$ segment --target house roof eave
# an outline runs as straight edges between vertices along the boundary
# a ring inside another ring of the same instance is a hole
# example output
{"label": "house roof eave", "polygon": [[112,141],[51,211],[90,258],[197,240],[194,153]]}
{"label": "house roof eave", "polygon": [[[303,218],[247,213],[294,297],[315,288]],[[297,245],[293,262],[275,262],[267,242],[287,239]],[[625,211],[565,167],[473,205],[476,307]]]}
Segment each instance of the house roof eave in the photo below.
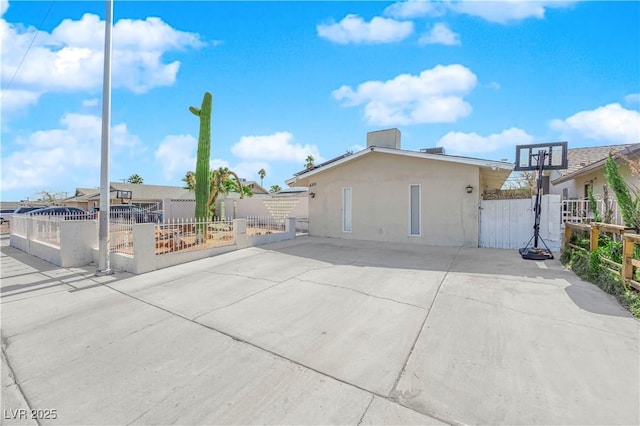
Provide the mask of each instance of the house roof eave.
{"label": "house roof eave", "polygon": [[284,182],[290,186],[295,183],[327,170],[345,163],[375,152],[417,158],[426,159],[472,165],[493,170],[505,170],[512,171],[514,167],[513,163],[480,159],[468,157],[464,157],[418,152],[371,146],[354,154],[342,157],[335,161],[331,161],[318,167],[298,174],[292,178]]}
{"label": "house roof eave", "polygon": [[[604,167],[607,157],[602,158],[602,159],[592,163],[568,174],[558,177],[550,182],[555,185],[572,180],[584,174],[590,173]],[[623,155],[631,158],[636,158],[640,156],[640,144],[635,144],[613,153],[615,161],[619,162]]]}

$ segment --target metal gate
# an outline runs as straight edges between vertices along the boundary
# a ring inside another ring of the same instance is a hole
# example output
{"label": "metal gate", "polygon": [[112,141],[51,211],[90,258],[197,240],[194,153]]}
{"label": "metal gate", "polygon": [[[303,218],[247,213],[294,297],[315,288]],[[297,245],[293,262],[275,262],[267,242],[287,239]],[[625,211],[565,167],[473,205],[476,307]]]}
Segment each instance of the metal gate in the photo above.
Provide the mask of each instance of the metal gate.
{"label": "metal gate", "polygon": [[[533,209],[535,202],[535,197],[530,199],[488,200],[481,200],[480,207],[480,225],[479,246],[489,248],[518,249],[526,246],[533,235],[534,214]],[[543,195],[542,200],[542,208],[540,226],[540,235],[551,250],[556,251],[560,248],[561,204],[559,195]]]}

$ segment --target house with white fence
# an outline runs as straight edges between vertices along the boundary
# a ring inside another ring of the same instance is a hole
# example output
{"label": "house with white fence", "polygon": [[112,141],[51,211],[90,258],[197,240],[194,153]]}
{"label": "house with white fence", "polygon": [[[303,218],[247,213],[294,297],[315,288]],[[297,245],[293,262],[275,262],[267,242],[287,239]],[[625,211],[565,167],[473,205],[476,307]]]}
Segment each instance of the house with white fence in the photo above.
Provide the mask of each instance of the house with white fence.
{"label": "house with white fence", "polygon": [[563,203],[562,212],[562,221],[577,222],[581,223],[592,221],[594,216],[593,210],[588,198],[588,192],[592,190],[596,200],[599,214],[603,219],[606,212],[611,211],[611,223],[622,225],[622,220],[619,213],[613,192],[608,186],[604,173],[604,168],[607,157],[611,151],[619,165],[621,174],[631,188],[640,189],[640,174],[632,170],[627,160],[635,161],[640,157],[640,144],[626,144],[568,149],[568,166],[567,170],[554,171],[550,173],[550,182],[549,193],[560,195]]}
{"label": "house with white fence", "polygon": [[458,156],[446,155],[442,149],[425,149],[421,151],[401,150],[400,132],[397,128],[367,133],[367,147],[359,152],[344,155],[301,172],[286,182],[289,186],[301,186],[309,188],[309,235],[324,237],[410,243],[437,246],[456,246],[479,247],[480,218],[479,206],[483,190],[500,189],[514,168],[513,163]]}

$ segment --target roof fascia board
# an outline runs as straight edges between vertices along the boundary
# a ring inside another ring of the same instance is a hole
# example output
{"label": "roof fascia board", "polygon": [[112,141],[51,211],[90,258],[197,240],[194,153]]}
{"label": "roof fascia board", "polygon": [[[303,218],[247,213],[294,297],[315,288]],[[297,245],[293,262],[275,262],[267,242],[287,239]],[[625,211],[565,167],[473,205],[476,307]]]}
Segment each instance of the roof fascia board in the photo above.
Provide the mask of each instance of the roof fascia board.
{"label": "roof fascia board", "polygon": [[372,146],[356,153],[331,163],[285,181],[286,185],[291,185],[299,180],[304,179],[355,159],[369,154],[373,152],[377,152],[395,155],[440,161],[451,162],[461,164],[473,165],[492,169],[513,170],[514,164],[496,161],[457,157],[438,154],[431,154],[411,151],[391,149]]}
{"label": "roof fascia board", "polygon": [[[594,171],[601,167],[605,165],[607,157],[602,158],[602,159],[592,163],[577,170],[569,174],[560,177],[556,179],[551,182],[553,184],[557,184],[565,182],[574,179],[582,174]],[[640,152],[640,144],[633,144],[622,149],[614,153],[614,160],[620,163],[621,155],[628,156],[632,158],[636,158]]]}

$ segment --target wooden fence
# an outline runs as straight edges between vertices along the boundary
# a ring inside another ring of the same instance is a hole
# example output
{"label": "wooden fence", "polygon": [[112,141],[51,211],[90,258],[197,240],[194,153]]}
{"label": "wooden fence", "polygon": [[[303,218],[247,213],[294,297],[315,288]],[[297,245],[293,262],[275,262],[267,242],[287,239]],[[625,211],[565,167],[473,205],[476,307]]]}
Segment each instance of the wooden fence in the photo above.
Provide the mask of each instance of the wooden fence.
{"label": "wooden fence", "polygon": [[[634,280],[634,268],[640,268],[640,259],[634,259],[634,252],[635,246],[640,246],[640,234],[632,233],[630,228],[622,226],[596,222],[590,224],[586,224],[566,222],[564,240],[565,244],[571,247],[585,252],[586,253],[595,252],[598,248],[600,234],[605,233],[616,235],[622,242],[622,263],[618,263],[609,259],[600,256],[600,260],[607,264],[607,268],[612,272],[620,275],[623,284],[627,289],[630,287],[640,291],[640,282]],[[574,244],[570,243],[572,233],[575,229],[589,233],[589,243],[589,250]]]}

